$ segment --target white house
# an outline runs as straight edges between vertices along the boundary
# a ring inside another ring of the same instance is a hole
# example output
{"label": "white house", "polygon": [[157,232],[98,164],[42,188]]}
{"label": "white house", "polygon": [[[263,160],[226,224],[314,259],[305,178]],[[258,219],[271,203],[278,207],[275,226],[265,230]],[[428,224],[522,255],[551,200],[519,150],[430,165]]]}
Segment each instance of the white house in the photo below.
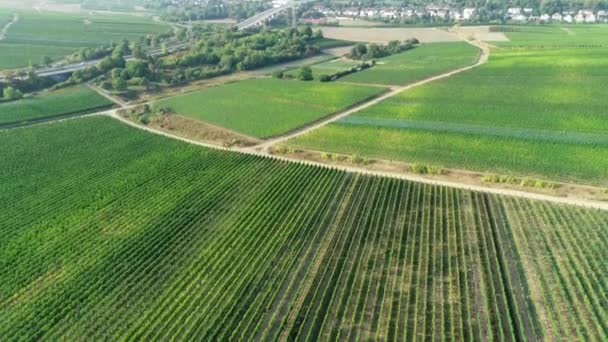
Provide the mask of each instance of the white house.
{"label": "white house", "polygon": [[524,13],[528,15],[532,14],[534,10],[532,9],[534,8],[525,8],[523,9],[523,13]]}
{"label": "white house", "polygon": [[563,17],[561,13],[554,13],[551,17],[551,19],[555,21],[560,21],[560,23],[563,19]]}
{"label": "white house", "polygon": [[585,22],[588,23],[596,23],[597,19],[595,15],[596,14],[591,13],[590,15],[585,16]]}
{"label": "white house", "polygon": [[539,19],[544,22],[547,22],[551,20],[551,16],[547,14],[542,14]]}
{"label": "white house", "polygon": [[573,23],[574,21],[574,19],[572,15],[571,14],[567,14],[563,16],[563,21],[567,23]]}
{"label": "white house", "polygon": [[523,14],[516,14],[511,17],[511,20],[520,22],[524,22],[527,21],[527,17]]}
{"label": "white house", "polygon": [[476,8],[464,8],[462,15],[463,19],[466,20],[470,20],[475,16],[477,11]]}
{"label": "white house", "polygon": [[507,13],[513,16],[518,15],[522,13],[522,8],[516,7],[512,7],[514,8],[508,8]]}
{"label": "white house", "polygon": [[608,10],[599,10],[597,14],[597,20],[600,22],[608,22]]}

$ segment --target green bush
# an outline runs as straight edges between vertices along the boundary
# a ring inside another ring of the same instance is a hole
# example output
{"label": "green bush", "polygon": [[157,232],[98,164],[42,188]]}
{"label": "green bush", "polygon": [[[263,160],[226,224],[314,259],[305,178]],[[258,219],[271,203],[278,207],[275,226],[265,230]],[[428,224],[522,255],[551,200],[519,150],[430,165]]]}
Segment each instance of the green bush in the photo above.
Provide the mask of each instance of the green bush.
{"label": "green bush", "polygon": [[356,154],[355,154],[351,156],[350,160],[352,164],[361,164],[365,162],[365,159],[360,156]]}
{"label": "green bush", "polygon": [[319,81],[322,82],[330,82],[331,80],[331,76],[327,75],[328,74],[324,74],[319,76]]}
{"label": "green bush", "polygon": [[284,72],[281,70],[277,70],[272,73],[272,77],[278,79],[283,79],[284,77]]}
{"label": "green bush", "polygon": [[427,166],[419,163],[415,163],[410,167],[410,171],[419,174],[426,174],[428,173],[428,169]]}
{"label": "green bush", "polygon": [[501,182],[501,178],[498,175],[494,174],[487,174],[483,176],[482,181],[486,183],[499,183]]}
{"label": "green bush", "polygon": [[445,172],[444,171],[443,167],[439,166],[428,166],[427,168],[428,174],[433,175],[441,175]]}
{"label": "green bush", "polygon": [[304,66],[300,68],[297,75],[298,80],[305,81],[310,81],[314,79],[312,70],[311,69],[311,68],[307,66]]}

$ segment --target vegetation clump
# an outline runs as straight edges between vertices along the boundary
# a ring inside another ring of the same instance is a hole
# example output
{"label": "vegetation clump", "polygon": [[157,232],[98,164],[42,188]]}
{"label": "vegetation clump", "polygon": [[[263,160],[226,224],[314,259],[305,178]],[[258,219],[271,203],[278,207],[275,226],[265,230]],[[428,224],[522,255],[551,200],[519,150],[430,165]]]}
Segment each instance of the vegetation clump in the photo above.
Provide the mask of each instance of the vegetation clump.
{"label": "vegetation clump", "polygon": [[367,45],[362,43],[356,44],[351,50],[349,56],[351,59],[362,60],[369,60],[386,57],[395,54],[411,49],[420,42],[416,38],[412,38],[402,42],[395,40],[391,41],[385,45],[375,44],[375,43]]}

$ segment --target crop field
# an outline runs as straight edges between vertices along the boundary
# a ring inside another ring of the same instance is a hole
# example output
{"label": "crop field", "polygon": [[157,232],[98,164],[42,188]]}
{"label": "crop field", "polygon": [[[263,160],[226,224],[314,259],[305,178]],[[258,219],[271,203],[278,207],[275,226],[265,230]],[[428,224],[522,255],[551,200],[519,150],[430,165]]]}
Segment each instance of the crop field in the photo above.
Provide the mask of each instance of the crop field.
{"label": "crop field", "polygon": [[169,108],[178,113],[248,135],[262,138],[279,135],[334,113],[382,93],[383,88],[331,83],[308,82],[270,79],[253,79],[201,90],[157,101],[154,106],[158,108]]}
{"label": "crop field", "polygon": [[166,24],[156,22],[149,18],[121,15],[81,14],[75,14],[47,12],[18,11],[19,20],[10,27],[4,40],[0,42],[0,49],[9,53],[0,57],[0,68],[8,68],[21,67],[39,63],[44,55],[56,59],[75,51],[81,47],[95,47],[101,45],[105,45],[124,39],[136,39],[147,34],[159,33],[171,30]]}
{"label": "crop field", "polygon": [[365,83],[374,83],[390,85],[403,85],[436,75],[454,69],[470,65],[475,63],[480,53],[479,49],[466,43],[461,42],[457,43],[442,43],[424,44],[414,49],[410,50],[384,58],[377,60],[378,65],[364,71],[352,74],[340,79],[341,81],[345,81]]}
{"label": "crop field", "polygon": [[383,158],[443,165],[447,167],[536,176],[562,180],[607,184],[608,174],[608,123],[605,119],[605,109],[608,104],[604,91],[608,86],[608,49],[601,48],[590,49],[506,50],[493,51],[489,64],[444,80],[413,89],[296,140],[292,143],[297,146],[337,152],[352,153]]}
{"label": "crop field", "polygon": [[0,126],[9,126],[23,124],[29,122],[38,121],[51,118],[66,117],[89,111],[102,109],[111,107],[113,103],[89,89],[83,86],[79,86],[50,92],[16,101],[4,102],[0,102]]}
{"label": "crop field", "polygon": [[168,340],[396,340],[429,339],[470,340],[600,340],[608,334],[606,263],[608,212],[470,192],[391,179],[350,174],[335,170],[201,148],[133,129],[103,116],[0,131],[0,158],[8,167],[0,167],[0,264],[5,272],[0,272],[0,335],[5,339],[84,340]]}
{"label": "crop field", "polygon": [[493,27],[491,31],[500,32],[504,32],[510,41],[492,43],[502,47],[570,47],[593,46],[608,46],[608,25],[604,24],[597,25],[588,25],[540,26],[501,26]]}

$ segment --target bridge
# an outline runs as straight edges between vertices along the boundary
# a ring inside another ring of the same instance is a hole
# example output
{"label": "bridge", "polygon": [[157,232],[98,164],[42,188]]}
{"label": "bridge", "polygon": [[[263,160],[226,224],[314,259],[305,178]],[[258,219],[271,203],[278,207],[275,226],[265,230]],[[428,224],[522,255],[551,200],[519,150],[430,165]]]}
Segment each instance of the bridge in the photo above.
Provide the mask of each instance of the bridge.
{"label": "bridge", "polygon": [[238,23],[236,26],[238,30],[241,30],[261,25],[263,25],[268,21],[275,17],[280,13],[287,10],[292,10],[292,25],[295,26],[297,22],[296,15],[296,11],[297,7],[303,4],[313,2],[317,0],[290,0],[286,2],[286,3],[257,14]]}

